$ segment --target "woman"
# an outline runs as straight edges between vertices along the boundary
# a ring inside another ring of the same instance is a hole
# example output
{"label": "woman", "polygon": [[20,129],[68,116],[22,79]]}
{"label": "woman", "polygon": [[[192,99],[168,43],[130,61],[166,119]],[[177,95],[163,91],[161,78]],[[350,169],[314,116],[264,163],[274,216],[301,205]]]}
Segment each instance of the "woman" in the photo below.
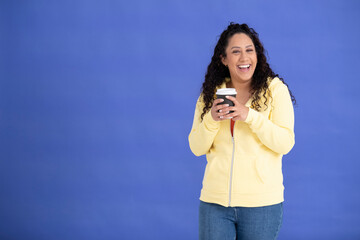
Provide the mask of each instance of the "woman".
{"label": "woman", "polygon": [[[206,154],[207,161],[200,198],[199,217],[199,233],[200,239],[234,239],[265,240],[276,239],[282,222],[283,183],[282,166],[282,156],[290,151],[294,145],[294,114],[292,102],[295,100],[284,81],[272,71],[265,56],[264,49],[256,32],[245,24],[230,23],[226,30],[222,33],[215,48],[213,56],[207,70],[202,88],[202,92],[197,102],[193,124],[189,139],[190,148],[197,157]],[[235,105],[219,104],[224,100],[216,98],[215,92],[220,88],[235,88],[237,92],[236,98],[227,96]]]}

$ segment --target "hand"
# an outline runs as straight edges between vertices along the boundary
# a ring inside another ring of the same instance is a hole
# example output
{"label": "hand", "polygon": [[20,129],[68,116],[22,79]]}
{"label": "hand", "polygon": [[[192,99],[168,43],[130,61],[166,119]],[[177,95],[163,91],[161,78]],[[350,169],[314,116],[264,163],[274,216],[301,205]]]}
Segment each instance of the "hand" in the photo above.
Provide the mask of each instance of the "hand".
{"label": "hand", "polygon": [[212,118],[216,121],[220,121],[228,118],[223,117],[230,112],[224,110],[226,108],[230,106],[227,104],[223,104],[217,105],[220,103],[224,101],[224,99],[216,99],[215,101],[214,99],[213,105],[211,109],[211,114]]}
{"label": "hand", "polygon": [[[221,109],[223,113],[226,112],[229,114],[220,115],[223,116],[221,119],[221,120],[228,119],[232,118],[235,122],[237,120],[244,121],[247,117],[249,110],[249,108],[244,105],[239,103],[234,97],[230,96],[226,96],[226,98],[227,98],[233,102],[234,102],[234,106],[233,106],[222,108]],[[228,113],[228,112],[231,111],[235,111],[232,113]]]}

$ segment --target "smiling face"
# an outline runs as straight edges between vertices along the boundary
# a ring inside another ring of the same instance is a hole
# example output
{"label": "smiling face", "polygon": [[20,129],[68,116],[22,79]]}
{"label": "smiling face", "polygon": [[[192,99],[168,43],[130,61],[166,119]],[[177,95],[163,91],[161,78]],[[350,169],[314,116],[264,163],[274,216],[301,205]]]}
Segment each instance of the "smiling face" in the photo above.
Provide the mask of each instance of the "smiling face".
{"label": "smiling face", "polygon": [[228,66],[230,74],[232,81],[235,81],[243,83],[247,82],[251,82],[253,74],[254,74],[257,63],[257,56],[254,44],[250,38],[246,34],[242,33],[237,33],[232,36],[228,41],[228,45],[225,50],[226,56],[222,58],[222,63],[227,66]]}

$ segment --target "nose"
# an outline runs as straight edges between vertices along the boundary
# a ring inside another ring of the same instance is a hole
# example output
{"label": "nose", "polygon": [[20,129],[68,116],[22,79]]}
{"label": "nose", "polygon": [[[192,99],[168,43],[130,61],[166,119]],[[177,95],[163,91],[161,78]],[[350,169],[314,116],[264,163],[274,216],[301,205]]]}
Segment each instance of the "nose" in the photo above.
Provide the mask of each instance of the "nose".
{"label": "nose", "polygon": [[247,58],[247,56],[246,52],[241,52],[240,56],[240,60],[243,60]]}

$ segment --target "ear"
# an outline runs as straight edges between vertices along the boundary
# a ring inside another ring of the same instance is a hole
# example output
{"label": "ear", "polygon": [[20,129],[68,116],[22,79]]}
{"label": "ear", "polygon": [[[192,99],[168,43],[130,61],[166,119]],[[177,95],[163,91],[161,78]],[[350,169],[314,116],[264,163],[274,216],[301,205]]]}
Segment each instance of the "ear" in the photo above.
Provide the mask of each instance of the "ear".
{"label": "ear", "polygon": [[222,55],[220,55],[221,61],[225,67],[226,66],[228,65],[227,60],[227,58]]}

